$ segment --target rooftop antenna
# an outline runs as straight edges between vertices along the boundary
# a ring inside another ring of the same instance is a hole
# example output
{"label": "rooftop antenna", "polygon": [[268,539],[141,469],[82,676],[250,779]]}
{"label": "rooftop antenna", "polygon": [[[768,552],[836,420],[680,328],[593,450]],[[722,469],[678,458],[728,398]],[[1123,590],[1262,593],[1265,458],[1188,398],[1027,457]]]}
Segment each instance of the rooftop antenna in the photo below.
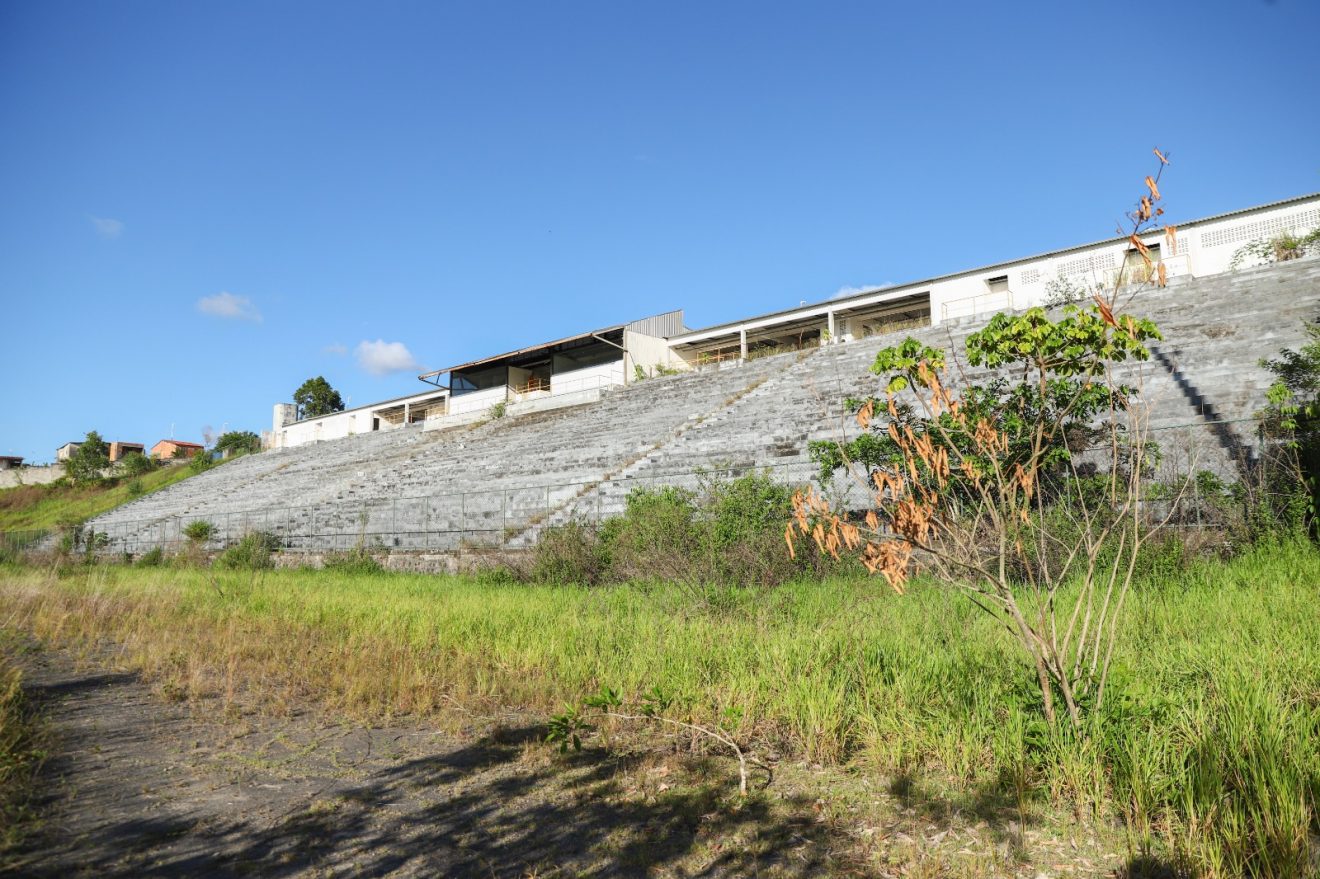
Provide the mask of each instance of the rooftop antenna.
{"label": "rooftop antenna", "polygon": [[170,438],[173,439],[174,437],[175,425],[172,421],[170,429]]}

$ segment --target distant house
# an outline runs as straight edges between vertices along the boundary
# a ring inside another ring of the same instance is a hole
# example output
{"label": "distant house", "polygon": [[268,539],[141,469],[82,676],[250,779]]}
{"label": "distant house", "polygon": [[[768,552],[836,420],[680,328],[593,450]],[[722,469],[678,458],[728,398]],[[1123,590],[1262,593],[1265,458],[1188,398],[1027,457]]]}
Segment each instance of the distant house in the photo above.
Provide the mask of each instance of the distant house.
{"label": "distant house", "polygon": [[0,456],[0,471],[20,468],[24,459],[22,456]]}
{"label": "distant house", "polygon": [[191,458],[204,450],[204,445],[171,439],[165,439],[156,443],[150,450],[151,456],[163,461],[168,461],[175,458],[177,453],[179,457]]}
{"label": "distant house", "polygon": [[143,444],[127,442],[111,442],[109,445],[109,460],[113,463],[119,461],[126,455],[130,453],[137,453],[142,454],[145,448]]}
{"label": "distant house", "polygon": [[59,447],[56,451],[56,458],[57,462],[68,461],[76,450],[80,447],[82,443],[78,441],[71,441]]}

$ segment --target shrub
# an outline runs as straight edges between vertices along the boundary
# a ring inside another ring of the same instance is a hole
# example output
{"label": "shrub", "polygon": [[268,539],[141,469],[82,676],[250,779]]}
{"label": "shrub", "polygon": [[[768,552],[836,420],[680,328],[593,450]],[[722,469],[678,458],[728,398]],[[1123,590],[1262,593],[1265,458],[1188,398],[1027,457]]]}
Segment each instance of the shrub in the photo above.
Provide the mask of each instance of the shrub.
{"label": "shrub", "polygon": [[327,553],[323,558],[323,568],[329,570],[347,574],[371,574],[380,573],[385,570],[379,560],[374,557],[366,547],[360,546],[351,550]]}
{"label": "shrub", "polygon": [[256,433],[249,431],[230,431],[220,436],[214,445],[214,451],[229,456],[235,455],[256,453],[261,451],[261,439]]}
{"label": "shrub", "polygon": [[158,545],[142,554],[137,560],[136,564],[140,567],[155,567],[159,566],[163,563],[164,557],[163,551]]}
{"label": "shrub", "polygon": [[[671,487],[632,490],[622,515],[605,521],[591,537],[575,531],[542,536],[555,542],[545,551],[563,564],[578,556],[577,582],[652,580],[669,580],[684,586],[703,602],[711,602],[718,590],[739,586],[769,586],[786,582],[809,571],[820,575],[836,567],[823,553],[805,552],[792,559],[784,550],[784,529],[790,515],[792,491],[760,473],[729,480],[706,477],[700,491]],[[594,581],[584,574],[600,565]],[[854,566],[850,560],[838,563],[840,569]]]}
{"label": "shrub", "polygon": [[126,488],[127,493],[130,498],[137,498],[145,493],[145,487],[140,479],[133,479],[127,483]]}
{"label": "shrub", "polygon": [[196,545],[200,545],[204,544],[210,540],[215,531],[214,526],[211,522],[204,520],[194,520],[186,525],[182,530],[183,536]]}
{"label": "shrub", "polygon": [[217,564],[224,568],[244,570],[259,570],[274,568],[273,554],[280,550],[280,542],[277,536],[268,532],[253,531],[244,535],[239,542],[226,549],[217,560]]}
{"label": "shrub", "polygon": [[158,462],[138,452],[130,452],[119,463],[119,469],[124,473],[131,476],[140,476],[151,472],[158,467]]}
{"label": "shrub", "polygon": [[533,552],[531,575],[535,581],[553,585],[581,584],[590,585],[599,583],[605,571],[607,562],[600,539],[594,529],[579,521],[571,521],[565,524],[549,527],[543,530]]}

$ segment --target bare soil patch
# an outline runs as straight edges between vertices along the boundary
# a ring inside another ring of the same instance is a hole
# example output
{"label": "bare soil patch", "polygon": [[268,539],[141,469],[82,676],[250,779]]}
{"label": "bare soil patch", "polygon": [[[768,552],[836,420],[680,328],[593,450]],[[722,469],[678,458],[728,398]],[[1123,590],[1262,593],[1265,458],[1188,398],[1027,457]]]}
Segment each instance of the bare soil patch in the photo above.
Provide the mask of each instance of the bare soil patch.
{"label": "bare soil patch", "polygon": [[792,764],[778,766],[774,783],[741,800],[730,760],[677,752],[655,738],[562,756],[544,744],[545,727],[529,718],[475,719],[447,732],[412,726],[381,728],[333,723],[311,712],[282,717],[222,710],[221,701],[169,702],[136,674],[116,669],[107,654],[89,661],[59,649],[43,649],[22,656],[29,692],[46,712],[56,743],[37,807],[44,818],[21,850],[5,855],[0,871],[30,876],[476,876],[489,877],[578,876],[1105,876],[1123,870],[1124,859],[1081,826],[1018,827],[1009,804],[986,802],[967,812],[915,796],[907,783]]}

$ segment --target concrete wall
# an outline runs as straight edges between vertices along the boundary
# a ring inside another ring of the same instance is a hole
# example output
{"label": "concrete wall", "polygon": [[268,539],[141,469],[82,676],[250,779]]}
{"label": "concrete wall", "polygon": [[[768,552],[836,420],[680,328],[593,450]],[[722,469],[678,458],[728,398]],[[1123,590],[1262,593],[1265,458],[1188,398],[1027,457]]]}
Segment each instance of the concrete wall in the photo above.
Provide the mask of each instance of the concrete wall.
{"label": "concrete wall", "polygon": [[[380,409],[401,409],[403,405],[432,400],[438,393],[433,389],[408,397],[384,402],[302,421],[295,421],[272,431],[269,444],[270,448],[290,448],[305,444],[332,440],[358,434],[372,432],[374,420],[380,418],[379,430],[403,429],[404,425],[402,412],[396,413],[391,420],[376,414]],[[280,408],[289,404],[276,404],[274,416],[275,425],[288,413]]]}
{"label": "concrete wall", "polygon": [[459,415],[469,413],[484,413],[497,403],[507,401],[509,392],[507,386],[502,385],[497,387],[474,391],[459,395],[450,398],[449,411],[450,415]]}
{"label": "concrete wall", "polygon": [[[1048,284],[1060,276],[1079,284],[1111,288],[1129,256],[1130,245],[1126,241],[1105,243],[1044,258],[1022,260],[1009,265],[931,283],[932,323],[975,316],[984,316],[1004,309],[1021,309],[1044,303],[1048,295]],[[1320,198],[1206,222],[1178,230],[1173,246],[1160,230],[1141,236],[1146,246],[1158,246],[1168,278],[1204,277],[1230,271],[1234,255],[1247,243],[1287,232],[1300,233],[1320,226]],[[1008,291],[992,294],[986,283],[991,277],[1008,276]],[[1139,271],[1127,270],[1124,281],[1140,281]],[[1240,267],[1251,267],[1255,263],[1246,261]]]}
{"label": "concrete wall", "polygon": [[[1002,310],[1018,310],[1045,303],[1052,280],[1065,277],[1075,286],[1112,288],[1129,257],[1130,245],[1127,240],[1112,240],[1043,256],[1024,258],[973,271],[892,287],[834,302],[818,303],[778,314],[758,316],[705,330],[692,331],[673,340],[675,344],[698,344],[712,348],[736,347],[739,330],[765,334],[777,326],[807,319],[825,325],[831,312],[865,307],[908,297],[929,294],[932,324],[988,315]],[[1205,278],[1230,271],[1234,255],[1246,244],[1288,232],[1296,234],[1320,227],[1320,195],[1278,206],[1255,209],[1223,218],[1191,222],[1178,229],[1173,243],[1159,229],[1141,236],[1147,247],[1157,247],[1168,278]],[[990,280],[1006,276],[1006,289],[991,289]],[[834,334],[845,341],[851,339],[851,325]],[[1124,283],[1142,279],[1129,270],[1124,273]],[[1252,266],[1249,260],[1239,267]]]}
{"label": "concrete wall", "polygon": [[24,467],[0,471],[0,488],[9,488],[21,485],[35,485],[48,484],[63,476],[65,471],[63,464],[52,464],[52,465]]}
{"label": "concrete wall", "polygon": [[672,351],[668,344],[667,339],[630,330],[625,330],[623,343],[626,350],[624,365],[625,376],[628,381],[634,380],[636,366],[640,366],[646,376],[651,377],[657,374],[656,366],[671,368],[686,368],[686,363]]}
{"label": "concrete wall", "polygon": [[595,366],[558,373],[552,376],[551,385],[551,395],[593,390],[613,385],[621,385],[625,383],[623,359]]}

